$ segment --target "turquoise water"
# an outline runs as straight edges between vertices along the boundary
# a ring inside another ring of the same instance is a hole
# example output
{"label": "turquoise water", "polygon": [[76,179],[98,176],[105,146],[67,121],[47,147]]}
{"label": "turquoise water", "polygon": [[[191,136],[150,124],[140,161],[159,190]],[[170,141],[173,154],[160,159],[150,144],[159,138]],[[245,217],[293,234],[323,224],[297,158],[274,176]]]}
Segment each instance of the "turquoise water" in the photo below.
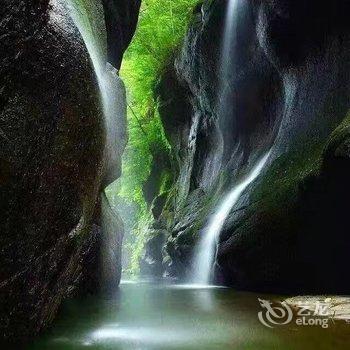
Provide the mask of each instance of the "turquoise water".
{"label": "turquoise water", "polygon": [[154,285],[147,283],[121,283],[119,291],[112,297],[106,300],[93,298],[71,300],[66,302],[52,328],[27,349],[34,350],[70,350],[91,349],[136,350],[197,349],[204,350],[208,349],[271,350],[328,349],[350,349],[350,325],[343,323],[331,323],[329,329],[313,326],[298,326],[291,324],[270,329],[260,324],[257,315],[261,309],[257,298],[270,299],[265,295],[258,295],[247,293],[239,293],[231,289],[182,286]]}

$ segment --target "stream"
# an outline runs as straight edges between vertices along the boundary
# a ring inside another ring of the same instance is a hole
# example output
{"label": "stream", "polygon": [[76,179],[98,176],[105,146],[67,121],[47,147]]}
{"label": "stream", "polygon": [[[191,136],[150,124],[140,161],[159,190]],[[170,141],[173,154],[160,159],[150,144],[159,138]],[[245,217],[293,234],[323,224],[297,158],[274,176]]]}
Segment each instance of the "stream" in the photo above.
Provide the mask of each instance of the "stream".
{"label": "stream", "polygon": [[[145,282],[123,281],[114,296],[104,300],[91,297],[66,301],[52,329],[43,335],[30,346],[29,350],[56,350],[103,349],[124,350],[133,349],[137,350],[194,349],[211,349],[268,350],[279,349],[286,350],[335,349],[340,350],[349,348],[349,325],[339,322],[331,323],[327,330],[317,326],[297,326],[293,323],[271,329],[260,324],[257,315],[261,310],[258,300],[262,295],[238,292],[227,288],[180,285],[153,284]],[[276,297],[263,295],[265,299],[279,299]]]}

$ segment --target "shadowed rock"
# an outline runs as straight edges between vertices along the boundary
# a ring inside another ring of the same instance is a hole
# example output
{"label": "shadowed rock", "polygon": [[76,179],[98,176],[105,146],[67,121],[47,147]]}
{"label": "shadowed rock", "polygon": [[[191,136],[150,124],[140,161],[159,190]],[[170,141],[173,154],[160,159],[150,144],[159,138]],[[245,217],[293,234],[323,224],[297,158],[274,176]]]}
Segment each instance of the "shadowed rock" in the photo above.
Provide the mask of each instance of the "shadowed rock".
{"label": "shadowed rock", "polygon": [[[109,165],[105,164],[105,149],[106,135],[98,85],[86,48],[76,27],[68,14],[65,3],[60,1],[4,1],[0,11],[0,231],[0,301],[0,332],[4,339],[22,341],[38,333],[52,321],[62,300],[76,292],[82,280],[91,276],[84,259],[96,251],[96,242],[101,239],[94,225],[98,206],[102,180]],[[115,235],[121,239],[120,224]],[[117,272],[113,277],[116,285],[119,281]],[[133,22],[128,31],[130,36],[134,28]]]}
{"label": "shadowed rock", "polygon": [[136,27],[141,0],[131,0],[127,2],[116,0],[102,0],[104,11],[106,25],[108,50],[107,54],[108,60],[113,66],[119,69],[122,61],[122,54],[126,49],[130,43],[134,32],[134,28]]}
{"label": "shadowed rock", "polygon": [[216,267],[216,277],[219,282],[244,289],[271,291],[300,291],[308,290],[349,292],[345,263],[350,240],[346,233],[346,199],[349,189],[347,180],[349,164],[347,133],[342,133],[336,148],[333,132],[346,116],[350,106],[349,47],[350,28],[346,16],[347,1],[339,0],[323,4],[316,1],[241,1],[237,22],[236,45],[228,59],[232,61],[232,70],[226,83],[230,92],[224,118],[220,114],[220,100],[217,95],[220,89],[219,66],[227,0],[207,1],[197,8],[192,22],[179,53],[164,75],[159,93],[162,102],[161,115],[176,163],[173,167],[178,175],[163,210],[164,227],[168,232],[167,250],[168,272],[178,277],[184,277],[190,269],[194,248],[203,228],[222,197],[254,163],[261,152],[272,145],[271,161],[262,176],[243,195],[230,215],[221,234]]}

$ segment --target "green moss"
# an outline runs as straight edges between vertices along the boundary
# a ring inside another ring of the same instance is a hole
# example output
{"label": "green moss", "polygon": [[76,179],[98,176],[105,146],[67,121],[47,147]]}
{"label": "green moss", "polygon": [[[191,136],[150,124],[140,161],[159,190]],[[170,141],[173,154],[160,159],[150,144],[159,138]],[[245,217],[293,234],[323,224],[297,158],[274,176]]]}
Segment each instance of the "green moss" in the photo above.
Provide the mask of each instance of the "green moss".
{"label": "green moss", "polygon": [[[130,241],[125,243],[131,255],[131,265],[128,272],[136,273],[138,269],[138,262],[149,233],[148,227],[152,219],[150,211],[146,203],[143,192],[143,185],[150,174],[154,152],[161,152],[170,153],[170,146],[165,136],[158,110],[158,101],[154,92],[165,68],[185,35],[192,11],[198,0],[144,0],[142,3],[138,27],[133,41],[125,54],[120,74],[126,84],[128,104],[128,121],[129,141],[123,157],[122,175],[117,186],[118,193],[123,199],[137,204],[138,211],[134,219],[134,227]],[[172,176],[168,173],[161,174],[160,194],[169,190],[172,182]]]}
{"label": "green moss", "polygon": [[349,111],[344,119],[340,124],[333,132],[330,137],[326,147],[326,149],[332,149],[338,145],[339,141],[343,140],[349,136],[350,130],[350,111]]}
{"label": "green moss", "polygon": [[163,194],[169,191],[173,182],[173,175],[170,171],[169,169],[164,169],[162,173],[160,187],[159,194]]}
{"label": "green moss", "polygon": [[270,167],[262,182],[257,187],[253,194],[252,201],[265,210],[271,213],[278,212],[282,210],[287,210],[297,201],[300,185],[308,176],[317,176],[321,168],[323,160],[324,153],[330,149],[338,140],[347,136],[349,132],[350,122],[350,113],[349,113],[340,124],[332,133],[326,142],[310,142],[305,144],[297,150],[295,149],[277,158]]}
{"label": "green moss", "polygon": [[270,167],[262,182],[258,186],[254,192],[252,200],[257,203],[263,200],[264,202],[264,210],[279,210],[281,203],[288,205],[292,204],[296,200],[298,193],[299,185],[303,179],[312,174],[317,174],[321,165],[321,158],[323,147],[321,144],[314,144],[307,147],[303,147],[297,151],[295,150],[282,155],[275,160]]}

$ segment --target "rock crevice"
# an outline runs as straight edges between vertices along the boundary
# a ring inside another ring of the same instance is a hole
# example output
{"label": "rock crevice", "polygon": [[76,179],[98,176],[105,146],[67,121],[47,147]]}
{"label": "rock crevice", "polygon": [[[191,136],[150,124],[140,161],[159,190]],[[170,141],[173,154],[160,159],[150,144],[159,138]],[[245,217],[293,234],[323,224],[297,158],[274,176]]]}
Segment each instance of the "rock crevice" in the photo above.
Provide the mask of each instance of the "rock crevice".
{"label": "rock crevice", "polygon": [[[156,219],[160,229],[168,232],[163,258],[163,273],[182,278],[189,273],[194,250],[202,229],[222,196],[249,170],[262,152],[272,147],[271,159],[261,177],[246,191],[229,217],[221,234],[215,277],[220,282],[243,289],[273,291],[325,291],[350,292],[345,270],[346,251],[339,246],[348,247],[349,239],[344,233],[345,203],[343,195],[350,189],[344,177],[350,165],[346,149],[348,141],[345,131],[335,148],[334,130],[343,122],[348,126],[346,117],[349,109],[349,43],[350,27],[344,16],[345,1],[339,0],[333,2],[330,8],[312,0],[302,5],[293,1],[241,1],[237,23],[236,44],[227,60],[231,61],[231,71],[226,82],[230,89],[225,115],[220,110],[223,101],[218,98],[220,92],[220,58],[227,0],[206,1],[198,7],[181,49],[163,77],[159,94],[162,103],[161,116],[168,139],[172,147],[177,178],[163,208],[162,215]],[[325,257],[328,253],[332,262],[327,263]],[[326,254],[326,242],[332,241]]]}

